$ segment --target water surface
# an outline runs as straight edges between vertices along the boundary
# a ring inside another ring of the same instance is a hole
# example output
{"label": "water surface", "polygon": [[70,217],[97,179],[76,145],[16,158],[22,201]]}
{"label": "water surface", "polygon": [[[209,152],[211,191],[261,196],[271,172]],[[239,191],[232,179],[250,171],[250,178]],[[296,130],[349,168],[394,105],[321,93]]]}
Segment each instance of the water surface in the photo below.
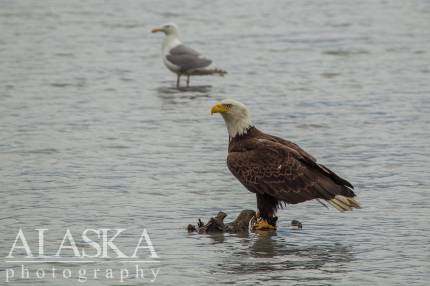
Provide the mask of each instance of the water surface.
{"label": "water surface", "polygon": [[[0,198],[0,256],[5,258],[20,227],[30,233],[36,228],[50,228],[47,249],[56,249],[67,227],[78,233],[87,228],[125,228],[135,234],[146,227],[160,257],[157,285],[360,285],[427,285],[430,279],[429,173],[430,101],[430,4],[426,1],[248,1],[85,1],[0,1]],[[349,213],[339,213],[313,202],[291,206],[279,212],[279,229],[274,236],[211,236],[186,234],[185,226],[200,217],[205,220],[222,210],[232,219],[243,209],[255,209],[255,196],[244,189],[230,174],[225,163],[228,138],[222,118],[208,114],[212,104],[222,98],[234,98],[248,105],[254,122],[261,130],[291,139],[354,184],[363,209]],[[175,77],[162,65],[160,57],[161,34],[150,34],[152,27],[172,20],[180,26],[183,40],[212,59],[230,73],[225,77],[191,78],[192,89],[181,91],[175,89]],[[74,278],[62,282],[41,279],[39,285],[81,285]],[[302,231],[290,230],[290,219],[299,219],[305,227]],[[117,243],[122,247],[136,245],[136,237],[132,235]],[[89,280],[91,285],[117,285],[119,281]],[[114,259],[88,267],[121,266]],[[20,279],[12,285],[33,285],[35,281]],[[11,267],[2,260],[0,284],[4,282],[4,269]],[[130,279],[127,285],[141,285],[141,281]],[[66,265],[76,271],[80,265]]]}

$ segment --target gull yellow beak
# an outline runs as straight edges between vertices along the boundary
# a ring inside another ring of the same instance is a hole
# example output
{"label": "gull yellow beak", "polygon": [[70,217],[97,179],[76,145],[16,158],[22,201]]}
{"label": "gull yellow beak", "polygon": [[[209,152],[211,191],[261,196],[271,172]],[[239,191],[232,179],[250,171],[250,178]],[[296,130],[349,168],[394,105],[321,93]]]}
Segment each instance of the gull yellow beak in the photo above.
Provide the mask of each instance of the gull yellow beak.
{"label": "gull yellow beak", "polygon": [[152,28],[152,33],[161,32],[162,32],[162,29],[160,28],[154,28],[153,30]]}
{"label": "gull yellow beak", "polygon": [[223,113],[228,112],[228,108],[224,105],[221,103],[217,103],[212,107],[211,112],[211,114],[218,113]]}

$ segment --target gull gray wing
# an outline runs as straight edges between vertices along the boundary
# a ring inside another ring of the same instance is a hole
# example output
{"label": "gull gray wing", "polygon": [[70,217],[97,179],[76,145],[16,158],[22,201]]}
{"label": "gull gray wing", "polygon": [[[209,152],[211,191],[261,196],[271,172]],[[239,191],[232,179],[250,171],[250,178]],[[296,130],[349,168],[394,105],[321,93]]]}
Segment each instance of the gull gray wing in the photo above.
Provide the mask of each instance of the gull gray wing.
{"label": "gull gray wing", "polygon": [[196,51],[193,49],[182,44],[180,44],[170,50],[169,53],[172,55],[185,55],[183,54],[199,56],[200,54]]}
{"label": "gull gray wing", "polygon": [[197,69],[204,68],[210,65],[212,62],[211,60],[206,58],[200,57],[200,54],[195,50],[184,45],[179,45],[174,48],[170,50],[168,55],[166,56],[167,60],[174,64],[174,65],[179,66],[182,72],[185,72]]}

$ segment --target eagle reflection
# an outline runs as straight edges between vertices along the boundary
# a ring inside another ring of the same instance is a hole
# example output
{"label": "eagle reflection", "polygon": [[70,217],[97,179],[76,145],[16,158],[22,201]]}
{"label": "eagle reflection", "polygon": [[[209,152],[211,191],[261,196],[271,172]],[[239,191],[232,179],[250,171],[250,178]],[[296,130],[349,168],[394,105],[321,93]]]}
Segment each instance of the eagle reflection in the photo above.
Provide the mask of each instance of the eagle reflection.
{"label": "eagle reflection", "polygon": [[[307,270],[321,270],[323,273],[342,272],[346,271],[344,265],[349,263],[354,260],[354,254],[351,247],[336,243],[325,243],[310,245],[299,245],[289,243],[274,232],[267,232],[256,233],[254,237],[250,237],[241,243],[249,243],[249,250],[232,253],[220,266],[222,272],[239,274],[243,275],[269,271],[272,274],[277,277],[285,275],[284,271],[296,271],[295,273]],[[308,277],[310,271],[308,274],[304,275],[310,279],[335,279],[332,277]]]}

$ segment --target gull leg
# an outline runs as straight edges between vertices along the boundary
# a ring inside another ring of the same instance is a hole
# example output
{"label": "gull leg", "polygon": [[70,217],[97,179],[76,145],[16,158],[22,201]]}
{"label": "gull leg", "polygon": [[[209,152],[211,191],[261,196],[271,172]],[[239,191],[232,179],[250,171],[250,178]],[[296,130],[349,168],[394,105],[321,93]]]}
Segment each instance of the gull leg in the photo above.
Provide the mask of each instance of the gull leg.
{"label": "gull leg", "polygon": [[179,89],[180,85],[180,76],[182,75],[178,74],[177,77],[176,87]]}
{"label": "gull leg", "polygon": [[187,79],[186,84],[187,82],[187,87],[189,87],[190,79],[190,75],[187,75]]}

